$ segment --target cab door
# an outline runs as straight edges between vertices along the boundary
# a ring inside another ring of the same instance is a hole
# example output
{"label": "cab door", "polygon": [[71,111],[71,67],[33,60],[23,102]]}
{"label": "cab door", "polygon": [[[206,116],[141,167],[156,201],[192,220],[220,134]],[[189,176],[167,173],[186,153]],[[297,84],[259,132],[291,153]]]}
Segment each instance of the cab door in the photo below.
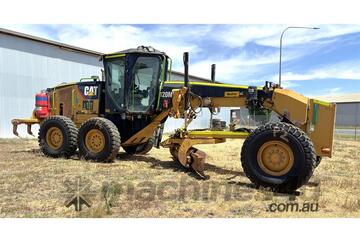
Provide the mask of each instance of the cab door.
{"label": "cab door", "polygon": [[118,57],[114,58],[106,59],[104,63],[106,80],[106,85],[105,89],[106,93],[105,98],[105,112],[116,113],[123,112],[124,108],[124,104],[125,96],[124,98],[125,84],[125,76],[126,72],[125,63],[125,55]]}
{"label": "cab door", "polygon": [[162,63],[161,57],[156,55],[150,56],[136,55],[132,57],[137,59],[131,61],[133,65],[129,67],[130,71],[129,78],[129,87],[128,92],[126,95],[126,99],[127,111],[130,113],[150,113],[154,111],[156,107],[159,88]]}

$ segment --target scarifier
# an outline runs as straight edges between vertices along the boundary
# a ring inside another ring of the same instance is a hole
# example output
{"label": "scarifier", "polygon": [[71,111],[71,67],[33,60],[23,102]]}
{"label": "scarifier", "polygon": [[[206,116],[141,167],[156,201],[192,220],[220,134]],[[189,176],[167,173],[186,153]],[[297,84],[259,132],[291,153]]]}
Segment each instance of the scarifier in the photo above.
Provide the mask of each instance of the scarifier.
{"label": "scarifier", "polygon": [[[36,106],[30,119],[12,119],[14,135],[18,135],[17,126],[21,124],[27,124],[29,135],[33,124],[40,124],[38,139],[41,150],[46,155],[52,157],[69,157],[75,154],[78,148],[81,158],[104,162],[110,162],[116,158],[120,145],[128,154],[147,154],[153,146],[169,148],[173,159],[185,167],[191,169],[202,178],[206,178],[204,171],[206,153],[194,147],[194,145],[223,143],[228,138],[245,139],[241,152],[241,161],[243,169],[248,178],[257,186],[268,187],[275,191],[286,192],[296,190],[308,181],[322,157],[332,157],[335,105],[306,97],[288,89],[284,89],[276,84],[267,81],[263,87],[189,81],[188,53],[184,53],[184,81],[171,81],[171,59],[164,53],[149,47],[140,47],[102,56],[104,67],[104,75],[102,80],[95,76],[76,83],[62,84],[44,91],[36,95]],[[265,124],[253,130],[229,128],[231,130],[189,130],[188,126],[201,109],[209,109],[212,113],[220,107],[246,107],[250,109],[269,109],[279,116],[279,122]],[[185,119],[184,126],[178,129],[167,140],[162,141],[164,124],[168,117]]]}

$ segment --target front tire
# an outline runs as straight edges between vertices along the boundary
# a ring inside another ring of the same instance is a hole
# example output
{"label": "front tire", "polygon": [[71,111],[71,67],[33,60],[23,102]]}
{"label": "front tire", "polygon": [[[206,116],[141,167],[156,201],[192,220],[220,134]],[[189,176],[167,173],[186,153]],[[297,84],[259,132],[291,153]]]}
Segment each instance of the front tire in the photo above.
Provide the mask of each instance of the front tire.
{"label": "front tire", "polygon": [[39,131],[38,140],[41,151],[47,156],[57,158],[63,156],[67,158],[75,154],[77,147],[77,135],[78,131],[75,125],[71,119],[67,117],[63,116],[51,116],[45,120],[41,125]]}
{"label": "front tire", "polygon": [[302,130],[297,127],[287,123],[270,123],[259,127],[251,133],[244,143],[241,152],[241,162],[245,173],[250,180],[257,186],[267,187],[277,192],[291,192],[297,189],[306,183],[311,177],[316,165],[316,156],[314,147],[312,142],[306,134]]}
{"label": "front tire", "polygon": [[79,130],[78,137],[78,142],[79,152],[80,158],[83,158],[87,160],[94,160],[98,162],[110,162],[115,159],[119,151],[120,145],[120,135],[116,126],[110,120],[103,118],[99,117],[95,117],[89,119],[82,124]]}
{"label": "front tire", "polygon": [[153,147],[155,142],[155,136],[152,136],[149,140],[144,143],[138,145],[130,146],[125,146],[121,147],[125,150],[126,153],[131,155],[135,154],[139,154],[144,155],[148,153]]}

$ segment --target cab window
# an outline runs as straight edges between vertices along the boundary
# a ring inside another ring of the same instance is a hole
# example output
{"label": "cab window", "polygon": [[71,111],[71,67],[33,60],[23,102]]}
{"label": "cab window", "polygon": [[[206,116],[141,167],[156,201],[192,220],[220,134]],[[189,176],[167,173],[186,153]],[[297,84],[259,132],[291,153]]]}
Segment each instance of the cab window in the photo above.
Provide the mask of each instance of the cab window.
{"label": "cab window", "polygon": [[138,57],[134,65],[132,72],[132,78],[129,96],[128,101],[128,110],[131,112],[147,112],[149,109],[154,107],[156,100],[156,94],[158,90],[158,87],[161,69],[161,61],[159,57],[153,56],[151,57],[147,56],[145,57]]}
{"label": "cab window", "polygon": [[112,60],[108,61],[106,65],[107,85],[108,93],[113,101],[117,106],[122,108],[124,104],[124,94],[125,72],[125,58],[119,58],[121,59]]}

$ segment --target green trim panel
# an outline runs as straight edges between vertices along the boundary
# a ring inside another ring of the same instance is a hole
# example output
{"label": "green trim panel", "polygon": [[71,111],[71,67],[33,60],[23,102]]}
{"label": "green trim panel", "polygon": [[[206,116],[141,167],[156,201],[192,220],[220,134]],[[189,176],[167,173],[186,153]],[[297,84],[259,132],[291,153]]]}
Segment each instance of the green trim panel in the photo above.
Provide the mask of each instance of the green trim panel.
{"label": "green trim panel", "polygon": [[318,109],[319,105],[314,101],[314,108],[313,113],[312,124],[315,125],[317,124],[318,120]]}

